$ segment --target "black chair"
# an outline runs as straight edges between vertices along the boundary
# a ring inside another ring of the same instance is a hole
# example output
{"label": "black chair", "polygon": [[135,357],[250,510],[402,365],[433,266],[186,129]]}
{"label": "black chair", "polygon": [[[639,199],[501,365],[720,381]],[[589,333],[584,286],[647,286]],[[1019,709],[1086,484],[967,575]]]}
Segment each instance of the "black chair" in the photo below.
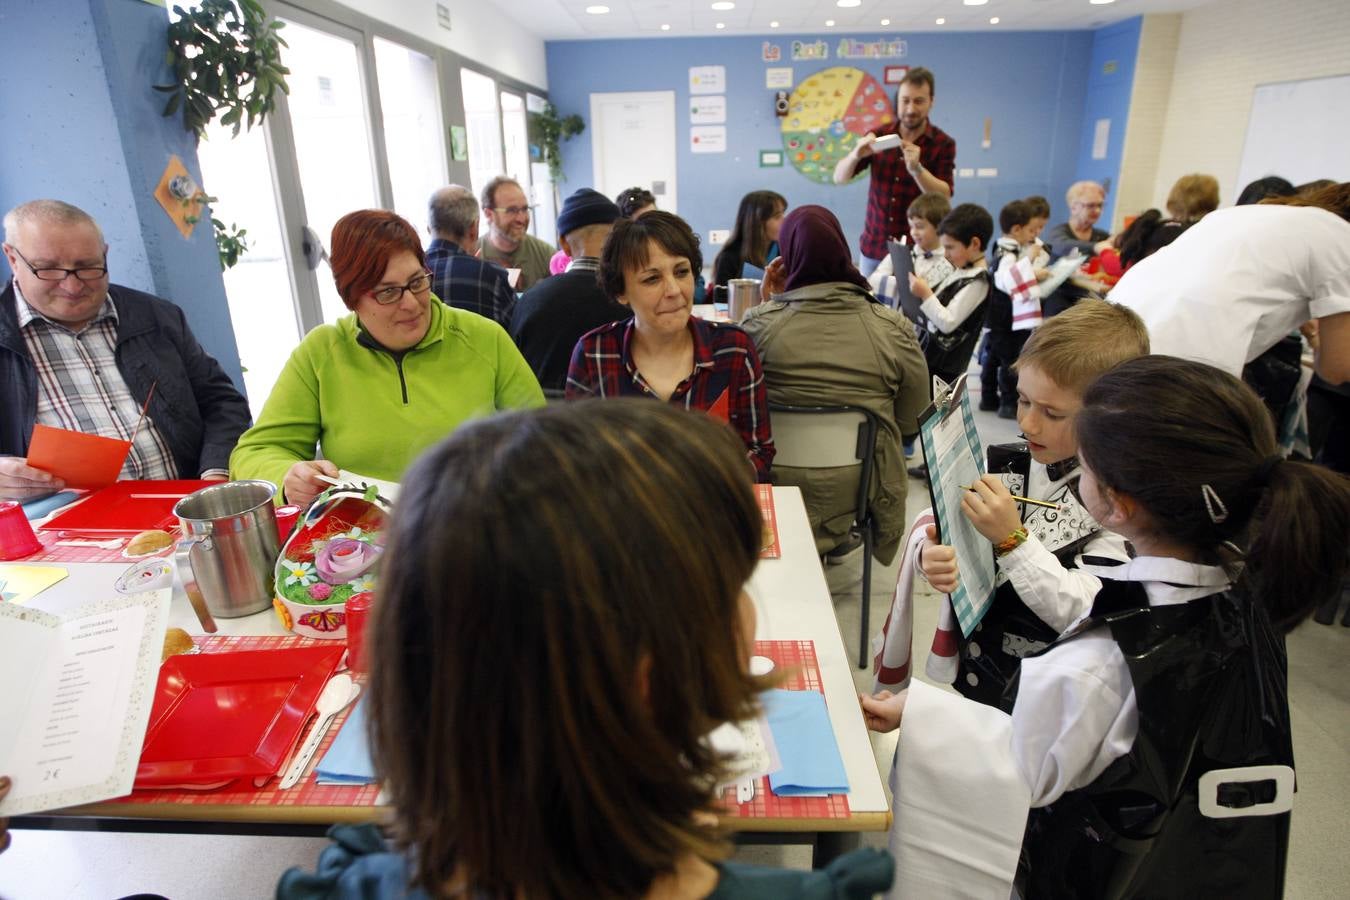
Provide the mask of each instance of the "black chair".
{"label": "black chair", "polygon": [[770,408],[775,449],[774,464],[798,469],[859,467],[858,489],[854,504],[854,525],[861,534],[864,554],[862,575],[859,668],[867,666],[871,577],[874,525],[868,503],[868,490],[873,471],[878,425],[875,415],[867,409],[850,406],[805,407],[771,404]]}

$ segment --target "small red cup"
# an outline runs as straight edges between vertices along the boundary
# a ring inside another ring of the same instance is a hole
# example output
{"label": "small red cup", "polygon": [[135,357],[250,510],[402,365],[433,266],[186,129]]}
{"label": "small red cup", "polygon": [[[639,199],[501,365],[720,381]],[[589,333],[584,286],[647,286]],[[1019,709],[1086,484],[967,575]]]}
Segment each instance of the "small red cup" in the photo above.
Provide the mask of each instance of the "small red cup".
{"label": "small red cup", "polygon": [[29,556],[42,549],[42,544],[36,537],[20,503],[13,501],[2,501],[0,505],[0,560],[13,560]]}
{"label": "small red cup", "polygon": [[344,603],[348,652],[348,665],[354,672],[363,672],[367,670],[366,646],[366,628],[372,604],[373,594],[367,591],[354,594]]}
{"label": "small red cup", "polygon": [[275,514],[279,540],[279,546],[283,546],[297,523],[301,510],[300,506],[292,505],[277,507]]}

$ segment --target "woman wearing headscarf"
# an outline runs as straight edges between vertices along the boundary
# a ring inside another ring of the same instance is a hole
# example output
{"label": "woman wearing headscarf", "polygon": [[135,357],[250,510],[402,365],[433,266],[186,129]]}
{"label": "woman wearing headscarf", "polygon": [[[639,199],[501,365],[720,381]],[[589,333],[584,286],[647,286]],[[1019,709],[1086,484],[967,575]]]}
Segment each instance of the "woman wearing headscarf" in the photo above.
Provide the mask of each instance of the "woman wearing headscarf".
{"label": "woman wearing headscarf", "polygon": [[[848,405],[868,409],[877,417],[879,428],[869,501],[876,528],[875,557],[885,565],[894,558],[905,528],[906,477],[902,438],[918,433],[917,418],[928,402],[928,371],[911,323],[903,315],[879,303],[870,292],[868,283],[853,265],[848,243],[834,214],[821,206],[802,206],[785,216],[780,233],[781,256],[768,266],[762,288],[764,302],[749,311],[741,324],[758,349],[770,404],[801,406]],[[826,553],[847,543],[857,497],[857,470],[803,469],[774,465],[773,481],[801,487],[819,552]]]}

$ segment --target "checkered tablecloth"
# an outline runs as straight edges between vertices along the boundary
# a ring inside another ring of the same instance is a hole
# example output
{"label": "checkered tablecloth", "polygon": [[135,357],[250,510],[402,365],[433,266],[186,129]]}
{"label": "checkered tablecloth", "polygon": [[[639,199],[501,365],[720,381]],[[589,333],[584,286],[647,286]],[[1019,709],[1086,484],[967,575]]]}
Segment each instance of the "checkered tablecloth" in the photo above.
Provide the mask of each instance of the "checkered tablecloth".
{"label": "checkered tablecloth", "polygon": [[759,556],[763,558],[781,558],[781,548],[776,517],[773,493],[773,486],[768,484],[755,484],[756,494],[763,520],[764,537]]}
{"label": "checkered tablecloth", "polygon": [[[340,713],[320,744],[306,776],[290,790],[278,790],[279,779],[274,777],[261,786],[242,780],[215,790],[136,790],[112,803],[137,806],[139,815],[152,812],[151,807],[162,806],[165,819],[175,817],[171,807],[187,805],[246,807],[374,807],[379,793],[379,785],[318,785],[313,769],[335,739],[346,719],[350,706]],[[770,792],[767,775],[758,781],[754,800],[744,804],[737,803],[734,788],[729,788],[719,802],[725,815],[743,819],[842,819],[850,817],[847,796],[837,795],[822,798],[779,797]],[[782,689],[823,691],[813,641],[802,641],[756,641],[754,653],[771,658],[786,677]],[[292,636],[209,636],[196,638],[202,652],[213,653],[267,650],[320,645],[328,642]]]}
{"label": "checkered tablecloth", "polygon": [[[217,790],[149,789],[136,790],[115,802],[124,804],[173,806],[180,805],[315,806],[374,807],[379,790],[379,785],[321,785],[317,783],[314,768],[335,739],[353,706],[349,705],[337,716],[314,754],[309,771],[300,782],[287,791],[278,789],[280,778],[273,777],[260,787],[247,780],[240,780]],[[199,636],[194,638],[203,653],[214,653],[271,650],[310,646],[330,645],[334,642],[315,640],[292,635],[279,636]],[[313,723],[313,718],[301,734],[306,736]],[[355,676],[358,682],[364,682],[364,676]],[[166,808],[165,817],[173,817]]]}
{"label": "checkered tablecloth", "polygon": [[[827,797],[780,797],[772,793],[767,775],[757,780],[754,799],[743,804],[737,802],[735,786],[726,788],[719,803],[725,815],[746,819],[847,819],[850,815],[847,795],[831,795]],[[780,688],[787,690],[812,690],[824,694],[813,641],[755,641],[755,653],[774,660],[777,671],[787,676]]]}

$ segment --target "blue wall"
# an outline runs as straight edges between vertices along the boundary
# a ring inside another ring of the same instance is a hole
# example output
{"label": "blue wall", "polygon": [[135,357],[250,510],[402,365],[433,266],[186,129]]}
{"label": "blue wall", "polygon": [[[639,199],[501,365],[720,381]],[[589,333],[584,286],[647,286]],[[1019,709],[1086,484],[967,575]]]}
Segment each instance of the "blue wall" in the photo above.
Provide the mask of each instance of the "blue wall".
{"label": "blue wall", "polygon": [[[1095,35],[1091,31],[919,34],[908,36],[906,56],[888,60],[839,60],[834,51],[842,36],[862,40],[895,39],[895,35],[838,34],[783,36],[551,42],[546,46],[551,100],[562,114],[580,113],[589,130],[563,144],[565,194],[592,182],[589,94],[598,92],[675,90],[676,94],[679,211],[706,240],[710,229],[730,227],[740,196],[753,189],[772,189],[786,196],[792,206],[813,203],[830,207],[840,219],[855,256],[866,202],[866,179],[844,186],[816,184],[791,168],[758,168],[759,150],[783,148],[779,122],[772,109],[773,91],[764,87],[766,67],[791,65],[796,84],[824,68],[843,65],[859,68],[881,80],[886,65],[927,66],[938,80],[932,122],[954,137],[958,144],[955,202],[976,202],[996,213],[1009,200],[1035,193],[1049,197],[1056,222],[1064,217],[1063,193],[1077,177],[1089,64]],[[728,149],[724,154],[691,154],[688,139],[689,66],[724,65],[727,77]],[[828,61],[790,61],[791,41],[818,39],[831,45]],[[760,57],[765,40],[783,48],[784,61],[766,64]],[[993,178],[959,177],[960,168],[998,168]],[[992,118],[992,146],[980,148],[985,117]]]}
{"label": "blue wall", "polygon": [[[1098,30],[1093,35],[1092,51],[1087,80],[1087,93],[1082,120],[1082,130],[1076,168],[1080,178],[1095,180],[1108,185],[1107,202],[1098,226],[1109,230],[1114,214],[1116,200],[1115,183],[1119,178],[1126,127],[1130,106],[1142,21],[1140,16]],[[1106,156],[1102,159],[1092,159],[1096,122],[1105,118],[1110,122]]]}
{"label": "blue wall", "polygon": [[[39,197],[59,198],[85,209],[99,221],[109,245],[109,265],[112,281],[168,298],[183,308],[197,337],[242,390],[243,383],[212,231],[205,219],[185,241],[152,195],[170,156],[176,154],[199,180],[194,138],[182,128],[180,120],[161,117],[163,98],[151,86],[171,80],[165,57],[166,10],[138,0],[3,0],[0,4],[0,134],[0,211]],[[0,256],[0,277],[9,278],[8,269]]]}

